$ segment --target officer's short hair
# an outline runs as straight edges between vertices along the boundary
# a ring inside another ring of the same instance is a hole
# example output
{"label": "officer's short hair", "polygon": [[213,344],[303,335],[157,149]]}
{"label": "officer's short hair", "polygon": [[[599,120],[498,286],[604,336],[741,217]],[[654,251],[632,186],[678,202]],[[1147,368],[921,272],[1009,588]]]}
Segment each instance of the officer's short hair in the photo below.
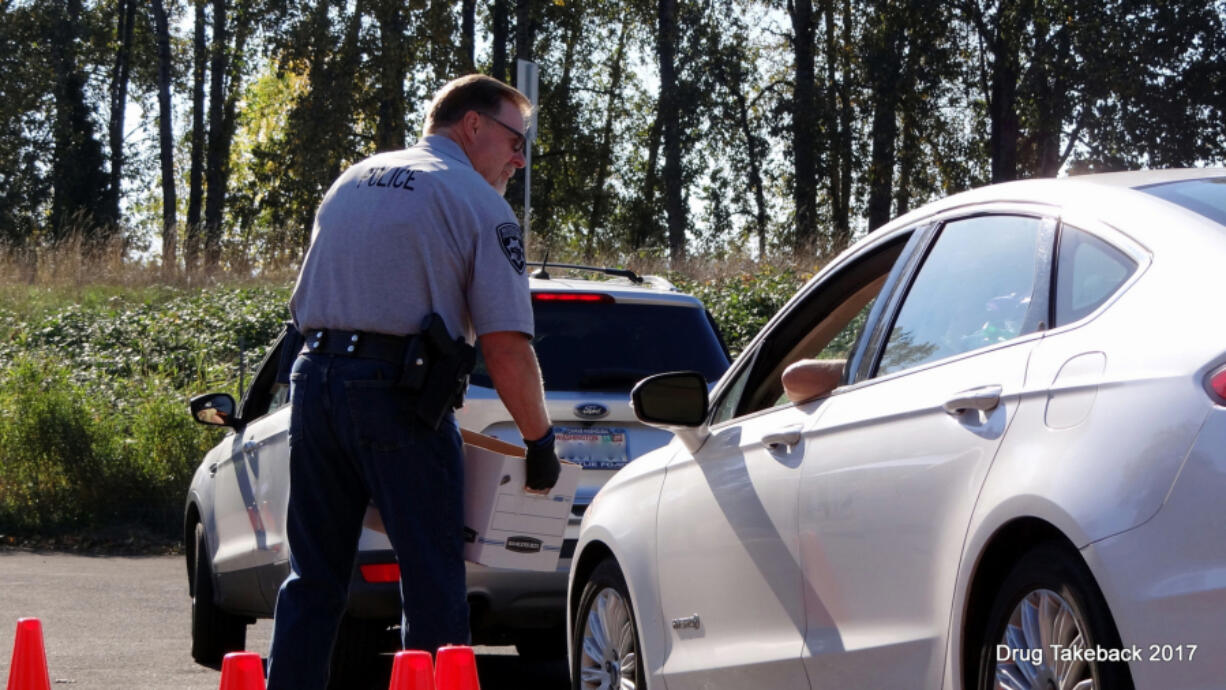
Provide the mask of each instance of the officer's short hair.
{"label": "officer's short hair", "polygon": [[531,102],[519,91],[513,87],[486,75],[472,74],[456,79],[448,83],[437,92],[428,110],[424,131],[428,133],[440,128],[456,124],[469,110],[494,116],[501,106],[501,101],[508,101],[519,108],[526,119],[530,116],[532,109]]}

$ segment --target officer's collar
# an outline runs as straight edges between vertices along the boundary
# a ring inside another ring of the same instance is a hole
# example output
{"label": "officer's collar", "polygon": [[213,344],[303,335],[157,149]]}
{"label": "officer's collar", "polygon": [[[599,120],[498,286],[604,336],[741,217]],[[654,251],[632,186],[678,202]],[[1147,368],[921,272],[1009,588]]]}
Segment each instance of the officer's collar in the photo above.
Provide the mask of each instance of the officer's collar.
{"label": "officer's collar", "polygon": [[439,134],[428,134],[418,143],[421,145],[442,157],[450,158],[461,164],[472,167],[470,160],[458,143],[446,136]]}

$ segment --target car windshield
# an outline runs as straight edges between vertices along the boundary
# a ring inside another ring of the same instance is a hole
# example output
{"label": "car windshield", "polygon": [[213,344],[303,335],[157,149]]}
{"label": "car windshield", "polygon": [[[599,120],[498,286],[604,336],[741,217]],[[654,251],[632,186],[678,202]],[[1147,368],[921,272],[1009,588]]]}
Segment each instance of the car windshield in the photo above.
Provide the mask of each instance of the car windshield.
{"label": "car windshield", "polygon": [[1226,227],[1226,177],[1216,177],[1173,182],[1141,187],[1140,190],[1184,207],[1208,218]]}
{"label": "car windshield", "polygon": [[[714,382],[723,374],[729,363],[712,324],[703,309],[685,306],[609,303],[556,303],[534,302],[535,328],[534,347],[541,365],[545,389],[552,391],[570,390],[627,392],[642,378],[667,371],[690,370],[701,372],[709,382]],[[493,387],[479,352],[478,361],[471,378],[474,385]]]}

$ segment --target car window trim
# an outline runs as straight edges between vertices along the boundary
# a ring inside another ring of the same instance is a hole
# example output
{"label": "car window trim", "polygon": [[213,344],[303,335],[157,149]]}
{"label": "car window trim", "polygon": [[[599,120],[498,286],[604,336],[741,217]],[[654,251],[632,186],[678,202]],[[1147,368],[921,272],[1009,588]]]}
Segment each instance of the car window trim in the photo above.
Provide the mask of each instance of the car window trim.
{"label": "car window trim", "polygon": [[[791,318],[798,309],[805,309],[813,292],[828,284],[833,274],[834,270],[822,270],[790,299],[763,327],[720,380],[711,397],[712,403],[705,423],[711,428],[721,428],[728,424],[753,417],[760,413],[789,406],[791,403],[773,406],[741,414],[734,413],[729,419],[716,423],[714,417],[717,410],[721,407],[734,384],[743,375],[753,377],[768,336],[778,330],[779,324]],[[859,263],[897,241],[903,236],[908,236],[891,269],[890,276],[904,260],[906,253],[913,250],[917,234],[925,229],[923,225],[912,225],[886,233],[877,241],[860,249],[854,255],[838,259],[838,264],[847,265]],[[872,330],[872,321],[885,290],[890,288],[889,278],[879,294],[866,322],[865,331]],[[861,345],[859,337],[853,347],[853,354]],[[837,272],[845,274],[845,266]],[[826,266],[832,266],[836,261],[832,261]]]}
{"label": "car window trim", "polygon": [[[238,407],[238,417],[246,422],[252,422],[274,410],[266,409],[258,417],[248,418],[248,408],[254,405],[252,393],[259,387],[263,386],[267,394],[275,381],[277,364],[279,364],[279,352],[287,332],[283,330],[274,341],[262,359],[250,386],[242,394]],[[278,360],[274,364],[274,359]]]}
{"label": "car window trim", "polygon": [[891,271],[868,317],[865,329],[858,338],[841,385],[851,385],[870,378],[884,347],[888,330],[885,326],[887,321],[891,326],[906,291],[933,242],[932,237],[941,223],[929,222],[914,227],[912,234]]}
{"label": "car window trim", "polygon": [[[861,371],[867,374],[855,380],[855,384],[891,379],[908,373],[959,360],[966,357],[1042,336],[1047,332],[1039,329],[1004,342],[959,353],[880,376],[877,372],[884,353],[887,337],[893,328],[903,305],[921,269],[947,225],[964,220],[989,216],[1007,216],[1031,218],[1040,221],[1039,236],[1036,242],[1035,291],[1043,290],[1044,311],[1040,311],[1048,320],[1046,325],[1050,326],[1050,302],[1048,295],[1054,275],[1050,271],[1040,284],[1045,246],[1049,248],[1046,255],[1048,268],[1055,259],[1054,246],[1060,215],[1057,209],[1037,209],[1032,206],[1021,207],[1005,204],[993,204],[989,207],[967,208],[934,219],[931,225],[923,229],[925,245],[913,255],[920,257],[906,274],[905,285],[892,296],[889,314],[877,323],[880,332],[874,334],[877,341],[871,357],[862,362]],[[1031,312],[1035,311],[1033,294]],[[1029,311],[1026,322],[1031,323]]]}

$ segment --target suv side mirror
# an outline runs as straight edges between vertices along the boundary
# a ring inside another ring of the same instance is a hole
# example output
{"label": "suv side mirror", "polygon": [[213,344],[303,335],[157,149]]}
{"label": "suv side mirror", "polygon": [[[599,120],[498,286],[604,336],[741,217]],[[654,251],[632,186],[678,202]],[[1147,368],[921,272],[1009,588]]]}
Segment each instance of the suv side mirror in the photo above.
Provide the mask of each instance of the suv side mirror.
{"label": "suv side mirror", "polygon": [[700,427],[706,420],[708,409],[708,389],[706,380],[701,373],[689,371],[659,374],[642,380],[633,389],[631,395],[633,409],[640,420],[648,424],[667,427]]}
{"label": "suv side mirror", "polygon": [[225,393],[212,393],[195,397],[190,400],[189,409],[192,416],[198,423],[207,425],[231,427],[237,430],[241,428],[242,423],[235,414],[236,404],[232,396]]}

